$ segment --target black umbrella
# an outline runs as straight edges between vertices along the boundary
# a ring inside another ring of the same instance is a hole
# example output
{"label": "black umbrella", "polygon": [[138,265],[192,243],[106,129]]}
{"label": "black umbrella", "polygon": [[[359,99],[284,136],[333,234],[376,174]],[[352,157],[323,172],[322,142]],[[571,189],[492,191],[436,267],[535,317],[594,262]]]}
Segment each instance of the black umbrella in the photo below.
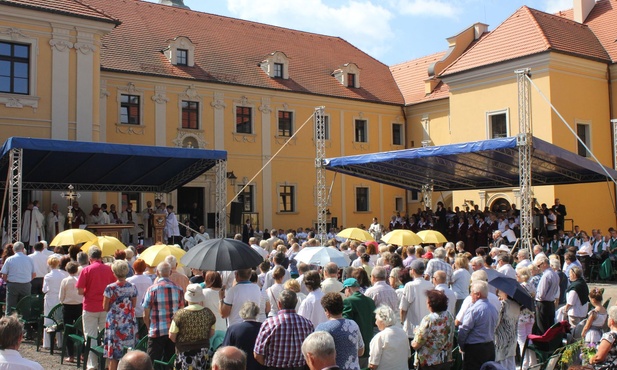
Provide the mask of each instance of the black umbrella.
{"label": "black umbrella", "polygon": [[511,298],[522,306],[531,310],[534,309],[532,298],[524,287],[515,279],[509,277],[495,270],[490,269],[486,270],[488,277],[488,284],[505,293]]}
{"label": "black umbrella", "polygon": [[233,239],[226,238],[222,239],[213,239],[207,240],[198,244],[193,247],[181,258],[180,262],[188,267],[206,271],[233,271],[241,269],[252,268],[256,267],[264,261],[263,257],[252,248],[243,242]]}

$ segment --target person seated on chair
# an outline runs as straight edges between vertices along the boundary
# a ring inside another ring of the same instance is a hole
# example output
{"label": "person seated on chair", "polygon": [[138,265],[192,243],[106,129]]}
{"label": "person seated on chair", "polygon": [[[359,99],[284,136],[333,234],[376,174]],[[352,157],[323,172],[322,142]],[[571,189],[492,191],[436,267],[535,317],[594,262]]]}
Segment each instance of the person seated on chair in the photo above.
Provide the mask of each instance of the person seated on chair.
{"label": "person seated on chair", "polygon": [[0,367],[9,369],[10,368],[17,368],[27,370],[43,370],[42,366],[36,362],[23,358],[18,351],[23,338],[23,326],[18,319],[16,314],[8,316],[6,316],[0,319]]}
{"label": "person seated on chair", "polygon": [[594,357],[591,358],[589,362],[596,370],[605,369],[615,369],[617,361],[617,306],[611,306],[608,311],[608,324],[610,331],[603,334],[600,343],[597,348],[597,352]]}
{"label": "person seated on chair", "polygon": [[118,366],[118,370],[153,370],[153,366],[150,358],[148,354],[142,351],[137,350],[133,350],[128,352],[120,361]]}

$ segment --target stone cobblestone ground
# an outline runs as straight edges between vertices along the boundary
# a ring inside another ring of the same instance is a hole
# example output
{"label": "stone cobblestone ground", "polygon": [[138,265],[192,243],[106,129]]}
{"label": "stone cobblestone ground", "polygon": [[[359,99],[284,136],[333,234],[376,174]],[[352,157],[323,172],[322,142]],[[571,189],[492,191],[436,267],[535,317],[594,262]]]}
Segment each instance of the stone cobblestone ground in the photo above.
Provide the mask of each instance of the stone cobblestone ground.
{"label": "stone cobblestone ground", "polygon": [[[45,370],[70,369],[76,369],[76,363],[69,364],[67,362],[60,366],[60,351],[54,351],[54,356],[50,355],[48,350],[41,349],[37,353],[36,347],[33,341],[24,341],[20,349],[20,353],[27,358],[39,362]],[[590,287],[598,287],[605,288],[604,298],[605,300],[611,297],[611,305],[617,304],[617,283],[609,284],[595,284],[590,284]]]}

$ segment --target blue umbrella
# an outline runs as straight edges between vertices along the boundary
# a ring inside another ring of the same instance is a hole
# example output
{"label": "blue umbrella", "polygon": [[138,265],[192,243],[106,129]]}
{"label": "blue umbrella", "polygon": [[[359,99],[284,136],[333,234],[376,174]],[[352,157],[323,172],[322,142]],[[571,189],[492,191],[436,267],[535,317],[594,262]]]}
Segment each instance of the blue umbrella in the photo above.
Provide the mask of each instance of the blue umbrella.
{"label": "blue umbrella", "polygon": [[264,261],[263,257],[252,248],[243,242],[234,239],[224,238],[222,239],[213,239],[207,240],[196,245],[187,252],[180,260],[183,265],[204,271],[233,271],[241,269],[252,268],[256,267]]}
{"label": "blue umbrella", "polygon": [[534,311],[533,299],[527,291],[517,280],[500,273],[495,270],[489,269],[484,271],[486,271],[488,276],[488,284],[505,293],[512,299],[522,306],[531,310]]}

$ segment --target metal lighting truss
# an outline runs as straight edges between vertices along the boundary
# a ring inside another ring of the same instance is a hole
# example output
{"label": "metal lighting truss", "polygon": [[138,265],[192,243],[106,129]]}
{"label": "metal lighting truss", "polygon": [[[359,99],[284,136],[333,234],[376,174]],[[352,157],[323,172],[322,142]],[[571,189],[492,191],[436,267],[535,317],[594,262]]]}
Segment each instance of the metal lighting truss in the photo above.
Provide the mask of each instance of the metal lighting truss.
{"label": "metal lighting truss", "polygon": [[227,177],[226,178],[227,170],[227,164],[225,160],[217,160],[216,165],[216,192],[215,196],[217,215],[215,223],[215,230],[216,238],[227,238],[227,215],[226,211],[227,197],[227,183],[226,185]]}
{"label": "metal lighting truss", "polygon": [[316,170],[316,185],[317,207],[317,231],[316,236],[320,241],[320,245],[324,245],[327,238],[327,201],[328,199],[326,189],[325,161],[326,149],[325,142],[326,132],[324,110],[325,106],[315,107],[316,143],[316,158],[315,162]]}
{"label": "metal lighting truss", "polygon": [[14,242],[21,240],[21,217],[22,201],[21,197],[22,189],[21,179],[22,175],[22,167],[23,149],[11,149],[9,156],[9,162],[7,178],[9,182],[8,199],[9,197],[8,218],[8,223],[7,223],[10,240]]}
{"label": "metal lighting truss", "polygon": [[518,99],[519,133],[517,137],[517,144],[519,148],[519,181],[521,202],[520,211],[520,248],[526,248],[531,251],[533,242],[533,228],[532,201],[533,195],[531,187],[532,181],[531,165],[532,155],[532,132],[530,90],[530,83],[528,77],[530,73],[530,68],[525,68],[514,71],[517,77]]}

